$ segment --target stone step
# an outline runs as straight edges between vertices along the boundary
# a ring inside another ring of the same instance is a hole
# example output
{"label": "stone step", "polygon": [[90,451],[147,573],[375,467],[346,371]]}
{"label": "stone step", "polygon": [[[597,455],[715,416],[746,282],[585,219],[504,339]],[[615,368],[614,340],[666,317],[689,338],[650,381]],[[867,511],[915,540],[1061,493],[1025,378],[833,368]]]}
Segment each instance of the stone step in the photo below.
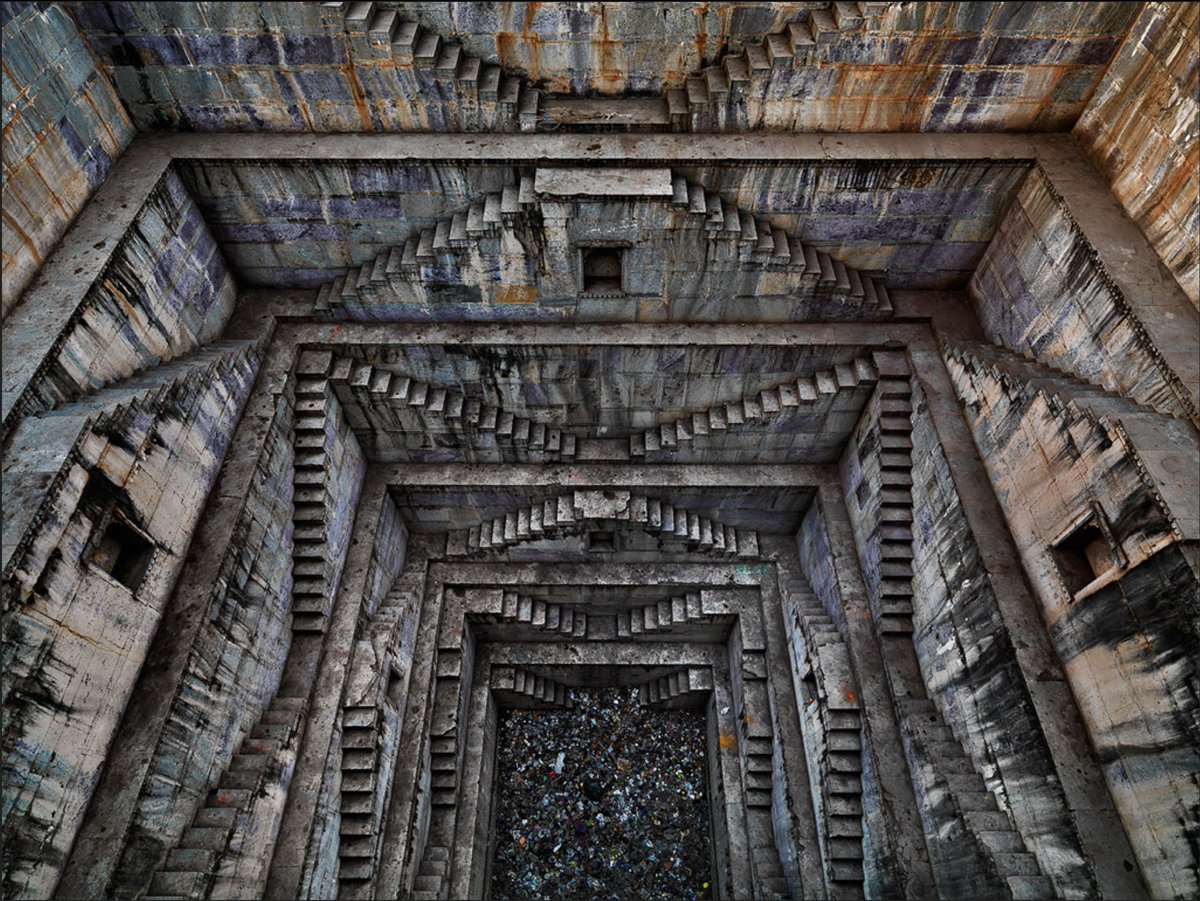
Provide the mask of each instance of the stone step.
{"label": "stone step", "polygon": [[977,791],[975,792],[961,792],[954,795],[960,809],[965,812],[987,812],[999,810],[995,797],[990,791]]}
{"label": "stone step", "polygon": [[205,849],[216,851],[223,851],[227,844],[231,831],[227,828],[218,827],[190,826],[184,830],[179,842],[179,847]]}
{"label": "stone step", "polygon": [[263,781],[263,770],[229,770],[222,775],[220,781],[220,790],[225,791],[233,789],[242,790],[256,790]]}
{"label": "stone step", "polygon": [[747,789],[746,794],[746,800],[747,806],[754,807],[770,807],[772,802],[771,792],[757,789]]}
{"label": "stone step", "polygon": [[223,808],[203,807],[196,812],[192,823],[193,827],[200,829],[216,829],[226,831],[232,828],[239,814],[238,810],[234,808]]}
{"label": "stone step", "polygon": [[200,873],[211,873],[215,867],[218,856],[217,850],[201,848],[177,847],[168,852],[162,868],[165,871]]}
{"label": "stone step", "polygon": [[861,838],[847,837],[829,837],[830,857],[845,860],[861,860],[863,856],[863,847]]}
{"label": "stone step", "polygon": [[269,755],[256,753],[247,753],[243,751],[232,756],[227,772],[245,771],[255,773],[260,773],[264,771],[270,760]]}
{"label": "stone step", "polygon": [[374,860],[353,858],[339,860],[338,875],[339,883],[368,881],[374,877],[375,871]]}
{"label": "stone step", "polygon": [[1052,884],[1048,877],[1040,875],[1035,876],[1027,875],[1007,876],[1005,880],[1009,888],[1013,901],[1032,901],[1032,899],[1049,899],[1055,897]]}
{"label": "stone step", "polygon": [[338,847],[338,857],[344,859],[348,858],[372,859],[375,851],[375,842],[372,836],[351,836],[341,836]]}
{"label": "stone step", "polygon": [[222,787],[210,791],[206,798],[206,807],[225,807],[243,809],[248,807],[255,793],[251,790],[234,788],[228,789]]}
{"label": "stone step", "polygon": [[835,882],[863,882],[864,874],[862,862],[858,860],[842,859],[831,859],[830,864],[830,870],[832,878]]}
{"label": "stone step", "polygon": [[175,898],[196,898],[205,896],[209,879],[206,874],[198,872],[160,870],[153,875],[148,894],[155,896]]}
{"label": "stone step", "polygon": [[1036,859],[1031,853],[1023,852],[998,852],[993,855],[993,859],[1001,876],[1036,876],[1041,875]]}
{"label": "stone step", "polygon": [[994,831],[980,831],[976,835],[986,848],[993,853],[1024,853],[1026,848],[1019,834],[1010,829]]}
{"label": "stone step", "polygon": [[997,809],[964,809],[963,818],[970,828],[977,834],[984,832],[993,832],[1012,831],[1012,826],[1006,814]]}

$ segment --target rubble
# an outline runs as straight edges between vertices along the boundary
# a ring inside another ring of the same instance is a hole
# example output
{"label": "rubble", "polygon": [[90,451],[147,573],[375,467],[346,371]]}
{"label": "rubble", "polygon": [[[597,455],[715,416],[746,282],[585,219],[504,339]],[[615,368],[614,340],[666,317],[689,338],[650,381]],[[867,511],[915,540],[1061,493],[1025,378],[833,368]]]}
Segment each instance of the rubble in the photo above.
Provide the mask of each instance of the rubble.
{"label": "rubble", "polygon": [[704,717],[695,711],[656,711],[638,705],[635,689],[573,690],[574,709],[562,711],[511,710],[503,714],[498,731],[496,848],[491,896],[498,899],[584,898],[607,899],[645,898],[699,899],[712,897],[709,868],[710,843],[706,793]]}

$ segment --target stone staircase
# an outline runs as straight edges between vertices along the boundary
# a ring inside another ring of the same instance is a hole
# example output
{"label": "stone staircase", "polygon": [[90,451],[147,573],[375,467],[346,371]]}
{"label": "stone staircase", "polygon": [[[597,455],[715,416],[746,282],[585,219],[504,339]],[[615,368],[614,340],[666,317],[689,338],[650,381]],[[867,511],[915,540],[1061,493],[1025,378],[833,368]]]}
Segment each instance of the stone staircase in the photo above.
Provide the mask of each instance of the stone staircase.
{"label": "stone staircase", "polygon": [[175,847],[169,852],[163,865],[153,876],[146,898],[187,899],[212,897],[222,859],[227,856],[240,831],[246,828],[255,799],[264,794],[267,785],[285,771],[289,774],[296,755],[295,739],[303,721],[307,704],[305,699],[276,697],[249,733]]}
{"label": "stone staircase", "polygon": [[[197,416],[201,402],[229,403],[244,395],[257,371],[262,346],[256,341],[219,341],[103,388],[88,396],[34,416],[22,417],[5,437],[4,485],[6,504],[13,512],[5,521],[5,543],[13,542],[11,551],[6,548],[3,578],[10,579],[21,565],[41,523],[54,512],[67,481],[74,449],[82,443],[113,440],[97,432],[109,425],[138,421],[137,432],[150,440],[166,411],[179,411],[175,415]],[[49,454],[62,458],[64,465],[51,476],[42,470]],[[219,394],[212,389],[222,386]]]}
{"label": "stone staircase", "polygon": [[959,742],[945,723],[931,699],[907,699],[899,702],[898,709],[902,729],[922,763],[933,770],[933,784],[923,786],[922,795],[940,789],[949,793],[968,831],[985,857],[991,861],[999,878],[1012,899],[1047,899],[1055,896],[1049,879],[1040,872],[1035,856],[1028,852],[1023,841]]}
{"label": "stone staircase", "polygon": [[594,130],[666,130],[708,132],[762,127],[747,116],[753,100],[774,95],[791,96],[789,76],[797,69],[815,67],[829,57],[828,48],[843,39],[879,30],[890,3],[837,2],[813,4],[781,32],[768,34],[687,78],[682,87],[666,89],[662,98],[585,98],[541,94],[523,75],[506,71],[467,52],[462,45],[401,17],[400,12],[384,2],[322,2],[322,19],[341,25],[349,37],[352,58],[368,63],[388,62],[411,75],[414,89],[428,108],[436,110],[444,131],[534,131],[579,128]]}
{"label": "stone staircase", "polygon": [[376,707],[346,708],[343,713],[339,839],[338,853],[339,861],[339,897],[356,895],[359,885],[369,885],[375,870],[375,848],[377,837],[375,833],[377,799],[382,787],[378,785],[379,757],[380,710]]}
{"label": "stone staircase", "polygon": [[537,121],[540,92],[527,84],[524,77],[502,71],[500,67],[465,52],[462,46],[401,17],[397,10],[381,3],[367,2],[327,2],[321,4],[323,18],[330,22],[341,21],[350,39],[352,55],[361,60],[390,60],[398,67],[410,70],[418,92],[425,101],[436,107],[444,119],[443,131],[535,131]]}
{"label": "stone staircase", "polygon": [[1067,408],[1076,416],[1083,417],[1094,423],[1110,425],[1110,417],[1120,419],[1142,416],[1164,416],[1186,422],[1189,418],[1174,412],[1153,409],[1073,375],[994,344],[962,341],[946,344],[947,361],[974,372],[985,371],[1008,389],[1015,388],[1023,392],[1032,390],[1056,401],[1058,406]]}
{"label": "stone staircase", "polygon": [[790,96],[789,77],[795,69],[816,67],[827,56],[826,47],[844,38],[878,30],[890,3],[836,2],[811,6],[801,18],[788,24],[783,31],[766,35],[760,43],[750,44],[740,52],[725,55],[720,64],[707,67],[686,80],[684,87],[667,90],[668,115],[673,128],[680,131],[710,132],[761,127],[761,123],[752,121],[748,108],[756,100],[774,95],[777,83]]}
{"label": "stone staircase", "polygon": [[337,415],[336,403],[329,389],[328,375],[333,355],[326,351],[305,351],[299,357],[296,368],[294,438],[295,458],[293,532],[293,632],[324,633],[332,599],[327,548],[327,510],[330,502],[327,446],[330,418]]}
{"label": "stone staircase", "polygon": [[[386,754],[387,710],[384,697],[377,696],[375,704],[356,703],[343,708],[339,845],[338,898],[371,898],[376,867],[379,831],[389,788],[386,782],[391,770],[389,761],[382,759]],[[369,629],[371,633],[392,638],[407,607],[402,596],[394,587],[372,617]],[[398,586],[403,584],[403,578],[397,580]],[[356,653],[355,664],[360,664]]]}
{"label": "stone staircase", "polygon": [[413,901],[436,901],[442,897],[449,879],[450,852],[448,848],[440,845],[426,846],[411,897]]}
{"label": "stone staircase", "polygon": [[[339,357],[333,361],[329,375],[329,382],[347,410],[379,411],[381,407],[393,411],[400,429],[418,434],[452,432],[465,435],[477,442],[491,440],[517,458],[518,462],[548,462],[574,460],[577,452],[577,436],[572,433],[529,417],[515,414],[477,397],[468,397],[454,388],[440,388],[422,380],[351,358]],[[370,423],[357,423],[351,418],[351,425],[371,427]]]}
{"label": "stone staircase", "polygon": [[520,624],[558,636],[580,638],[587,638],[587,614],[580,608],[539,598],[521,595],[514,591],[504,591],[502,611],[498,616],[482,616],[482,620],[513,624]]}
{"label": "stone staircase", "polygon": [[821,835],[831,898],[862,898],[864,894],[862,802],[862,718],[858,687],[851,671],[848,651],[838,629],[804,578],[780,570],[780,587],[788,617],[796,631],[790,643],[793,666],[804,688],[798,692],[802,719],[811,724],[805,733],[811,784],[819,786],[820,796],[816,805],[824,826]]}
{"label": "stone staircase", "polygon": [[646,682],[638,687],[638,700],[641,705],[665,709],[691,708],[705,705],[713,687],[713,681],[711,669],[704,667],[685,667]]}
{"label": "stone staircase", "polygon": [[639,528],[652,534],[670,535],[686,543],[690,548],[713,554],[749,558],[759,556],[757,531],[730,526],[662,500],[624,491],[575,491],[523,507],[468,529],[451,530],[447,536],[447,556],[459,557],[499,552],[522,543],[544,539],[554,539],[580,533],[590,528]]}
{"label": "stone staircase", "polygon": [[730,616],[719,616],[703,613],[702,595],[698,591],[619,611],[616,616],[617,638],[628,638],[641,635],[658,638],[662,633],[698,625],[708,625],[719,621],[732,620]]}
{"label": "stone staircase", "polygon": [[555,680],[531,672],[520,667],[504,666],[496,666],[492,668],[491,689],[503,699],[507,706],[525,709],[569,709],[573,706],[569,689]]}
{"label": "stone staircase", "polygon": [[[742,774],[755,897],[763,899],[789,899],[791,895],[774,836],[773,797],[776,782],[774,738],[769,709],[766,704],[765,663],[762,669],[755,665],[743,669],[742,680],[744,693],[739,721],[739,743],[743,766]],[[761,652],[743,652],[743,656],[761,657]]]}
{"label": "stone staircase", "polygon": [[770,425],[773,420],[785,416],[804,405],[828,400],[840,392],[853,390],[861,385],[869,388],[877,382],[877,374],[870,359],[861,357],[848,364],[837,364],[832,368],[765,390],[736,402],[720,404],[631,435],[629,441],[630,457],[640,457],[711,436],[743,424]]}
{"label": "stone staircase", "polygon": [[[429,285],[470,284],[480,288],[480,303],[486,299],[484,292],[498,290],[493,273],[503,272],[501,235],[519,227],[534,234],[542,229],[542,201],[531,174],[523,173],[500,191],[488,193],[462,209],[411,234],[403,245],[390,247],[319,288],[315,308],[318,314],[333,318],[372,318],[393,303],[434,307],[441,302],[430,297]],[[786,233],[784,229],[677,174],[672,175],[672,197],[646,196],[640,202],[667,203],[682,216],[676,228],[691,220],[708,239],[727,243],[727,260],[738,267],[764,269],[789,273],[795,278],[787,291],[829,295],[847,299],[867,316],[887,317],[893,309],[882,275],[860,271]],[[570,218],[572,204],[559,204]]]}
{"label": "stone staircase", "polygon": [[911,376],[903,352],[875,353],[878,373],[881,485],[878,535],[880,548],[880,576],[878,602],[874,610],[877,627],[883,634],[909,634],[913,633],[912,542],[913,505],[912,500],[912,431]]}

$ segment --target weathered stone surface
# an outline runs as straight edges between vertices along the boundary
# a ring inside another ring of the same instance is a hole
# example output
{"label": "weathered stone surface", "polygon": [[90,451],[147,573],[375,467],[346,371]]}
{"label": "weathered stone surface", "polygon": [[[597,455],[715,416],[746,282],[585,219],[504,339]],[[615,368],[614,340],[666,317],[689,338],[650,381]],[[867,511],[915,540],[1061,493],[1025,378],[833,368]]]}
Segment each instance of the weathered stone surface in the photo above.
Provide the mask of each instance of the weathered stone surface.
{"label": "weathered stone surface", "polygon": [[[5,3],[5,148],[3,893],[7,897],[482,898],[500,830],[537,842],[543,828],[496,819],[496,729],[505,707],[565,708],[575,687],[639,687],[645,705],[694,708],[704,719],[711,897],[1191,897],[1197,893],[1196,587],[1200,564],[1197,309],[1182,291],[1195,190],[1154,174],[1195,154],[1187,117],[1195,74],[1195,12],[1168,4],[464,4]],[[551,735],[519,775],[534,785],[564,774]],[[74,18],[128,111],[105,105],[105,83],[63,11]],[[1104,85],[1074,139],[1068,131],[1097,83]],[[621,777],[622,760],[574,761]],[[129,141],[110,119],[159,133]],[[567,830],[624,828],[586,816]],[[31,205],[61,199],[34,227]]]}
{"label": "weathered stone surface", "polygon": [[8,71],[4,87],[3,288],[2,311],[6,317],[82,206],[105,179],[114,162],[135,135],[127,110],[106,74],[98,67],[69,12],[60,4],[7,3],[3,9],[3,35]]}
{"label": "weathered stone surface", "polygon": [[1193,304],[1200,305],[1200,192],[1197,170],[1200,165],[1200,135],[1195,124],[1199,112],[1200,71],[1195,64],[1195,42],[1200,23],[1196,6],[1188,3],[1158,2],[1144,4],[1122,48],[1118,52],[1073,129],[1089,156],[1108,179],[1125,209],[1141,228]]}
{"label": "weathered stone surface", "polygon": [[[1158,411],[1198,422],[1194,373],[1178,371],[1162,354],[1140,316],[1167,313],[1171,308],[1137,310],[1114,281],[1042,170],[1029,174],[968,286],[982,326],[989,339],[1090,382],[1125,395]],[[1187,327],[1186,317],[1179,324]]]}

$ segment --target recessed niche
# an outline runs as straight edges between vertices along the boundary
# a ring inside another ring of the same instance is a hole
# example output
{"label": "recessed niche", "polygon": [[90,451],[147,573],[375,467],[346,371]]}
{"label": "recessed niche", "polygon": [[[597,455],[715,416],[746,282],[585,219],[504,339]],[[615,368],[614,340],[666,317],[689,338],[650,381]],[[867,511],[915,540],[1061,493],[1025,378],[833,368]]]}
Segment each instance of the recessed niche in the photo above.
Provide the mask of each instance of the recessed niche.
{"label": "recessed niche", "polygon": [[610,247],[594,247],[583,249],[583,289],[585,293],[600,294],[622,294],[622,252],[620,248]]}
{"label": "recessed niche", "polygon": [[616,548],[616,536],[614,531],[593,531],[589,533],[589,549],[594,552],[608,553],[615,552]]}
{"label": "recessed niche", "polygon": [[1074,595],[1110,570],[1118,561],[1108,537],[1102,529],[1094,515],[1090,515],[1051,548],[1054,559],[1064,583],[1070,593]]}
{"label": "recessed niche", "polygon": [[119,519],[112,518],[96,544],[91,557],[91,564],[109,575],[133,592],[137,591],[153,558],[154,545],[143,536]]}

